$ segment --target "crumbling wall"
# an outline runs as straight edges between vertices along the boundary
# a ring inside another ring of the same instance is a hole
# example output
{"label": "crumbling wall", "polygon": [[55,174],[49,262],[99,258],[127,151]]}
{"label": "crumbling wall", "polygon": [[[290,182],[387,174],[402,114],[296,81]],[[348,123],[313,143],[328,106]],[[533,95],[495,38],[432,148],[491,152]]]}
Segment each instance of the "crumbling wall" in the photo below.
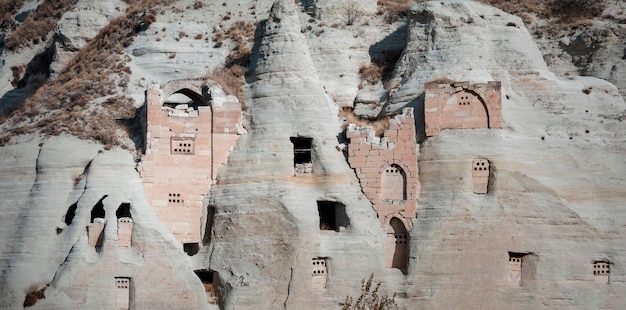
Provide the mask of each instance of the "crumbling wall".
{"label": "crumbling wall", "polygon": [[355,170],[364,193],[371,201],[383,226],[388,225],[393,216],[401,219],[407,228],[410,228],[410,222],[406,219],[415,218],[416,213],[417,201],[419,194],[418,170],[415,126],[412,108],[404,108],[402,114],[389,120],[389,129],[385,131],[382,137],[377,137],[373,128],[369,126],[360,128],[353,124],[349,125],[346,135],[350,142],[348,149],[348,160],[351,167]]}
{"label": "crumbling wall", "polygon": [[[219,88],[200,87],[195,79],[188,82],[176,80],[161,87],[154,85],[147,90],[146,111],[147,115],[146,150],[139,169],[144,183],[145,192],[151,205],[159,217],[168,227],[180,242],[187,243],[200,243],[202,234],[203,198],[208,192],[216,177],[217,169],[224,163],[242,131],[241,122],[241,107],[238,101],[231,96],[225,96]],[[183,103],[171,108],[163,105],[166,97],[177,92],[183,93],[195,102],[193,107]],[[215,92],[216,98],[211,98],[211,91]]]}
{"label": "crumbling wall", "polygon": [[443,129],[497,128],[502,128],[501,99],[501,83],[497,82],[479,83],[470,85],[470,82],[459,82],[453,83],[436,81],[425,84],[425,96],[424,109],[426,132],[427,137],[433,136]]}

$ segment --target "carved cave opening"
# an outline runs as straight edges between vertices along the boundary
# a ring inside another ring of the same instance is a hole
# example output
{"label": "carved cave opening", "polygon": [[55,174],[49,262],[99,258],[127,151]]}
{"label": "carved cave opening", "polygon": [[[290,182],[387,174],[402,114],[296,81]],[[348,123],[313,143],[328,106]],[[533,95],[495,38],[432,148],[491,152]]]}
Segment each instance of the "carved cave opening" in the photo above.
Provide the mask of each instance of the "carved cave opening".
{"label": "carved cave opening", "polygon": [[200,248],[199,243],[184,243],[183,245],[183,249],[185,253],[187,253],[188,256],[192,256],[198,253]]}
{"label": "carved cave opening", "polygon": [[390,221],[387,230],[387,250],[386,259],[387,267],[392,268],[396,268],[404,270],[408,267],[409,238],[407,230],[403,222],[395,216]]}
{"label": "carved cave opening", "polygon": [[203,269],[193,271],[203,284],[205,291],[207,295],[207,302],[210,304],[217,304],[219,300],[217,288],[218,284],[219,277],[217,272],[212,270]]}
{"label": "carved cave opening", "polygon": [[327,230],[342,231],[349,226],[349,219],[346,213],[346,209],[344,204],[338,202],[330,201],[318,201],[317,204],[318,205],[319,223],[320,230]]}

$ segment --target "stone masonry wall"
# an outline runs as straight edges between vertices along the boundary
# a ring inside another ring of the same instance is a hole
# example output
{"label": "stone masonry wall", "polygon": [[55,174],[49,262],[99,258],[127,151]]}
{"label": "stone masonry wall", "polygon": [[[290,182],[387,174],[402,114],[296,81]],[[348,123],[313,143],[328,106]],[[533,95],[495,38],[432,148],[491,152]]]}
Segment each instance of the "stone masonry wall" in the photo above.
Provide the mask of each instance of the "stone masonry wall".
{"label": "stone masonry wall", "polygon": [[419,194],[418,171],[415,126],[412,108],[404,108],[402,114],[389,120],[389,129],[385,131],[383,137],[376,137],[374,129],[368,126],[362,128],[350,123],[346,134],[350,142],[348,149],[348,158],[350,166],[355,170],[364,194],[370,199],[382,225],[386,226],[394,216],[402,220],[407,228],[411,228],[409,219],[416,217],[417,201]]}
{"label": "stone masonry wall", "polygon": [[[186,243],[200,243],[202,234],[203,200],[215,178],[218,168],[226,162],[229,153],[237,141],[241,118],[240,104],[235,100],[218,100],[220,105],[212,105],[216,100],[198,106],[196,111],[192,108],[184,109],[170,109],[162,106],[166,97],[163,90],[156,85],[147,90],[147,116],[146,153],[142,158],[140,172],[149,202],[159,217],[167,226],[179,241]],[[197,100],[203,96],[187,88],[184,93],[190,93],[192,99]],[[180,91],[169,84],[162,88],[172,92]],[[185,85],[179,81],[174,81],[176,88],[183,88]]]}
{"label": "stone masonry wall", "polygon": [[497,82],[479,83],[471,85],[467,82],[458,82],[454,83],[442,82],[431,82],[425,84],[425,114],[426,136],[434,136],[442,129],[493,128],[502,128],[501,99],[501,83]]}

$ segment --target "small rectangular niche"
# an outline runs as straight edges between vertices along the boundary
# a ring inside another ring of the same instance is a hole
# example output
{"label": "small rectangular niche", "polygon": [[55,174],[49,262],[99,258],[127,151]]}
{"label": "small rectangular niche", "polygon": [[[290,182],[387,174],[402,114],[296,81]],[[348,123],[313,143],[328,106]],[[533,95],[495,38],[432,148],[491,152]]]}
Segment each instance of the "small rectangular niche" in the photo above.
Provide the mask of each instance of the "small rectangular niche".
{"label": "small rectangular niche", "polygon": [[198,277],[202,283],[204,287],[205,291],[207,295],[207,302],[210,304],[217,304],[219,301],[219,297],[217,291],[218,280],[218,276],[217,272],[210,270],[203,269],[201,270],[195,270],[194,272]]}
{"label": "small rectangular niche", "polygon": [[349,219],[346,213],[345,205],[341,203],[332,201],[318,201],[317,204],[318,205],[319,223],[320,230],[332,230],[342,232],[349,226]]}
{"label": "small rectangular niche", "polygon": [[328,274],[326,258],[317,257],[319,258],[313,258],[312,261],[313,266],[312,267],[312,288],[325,288],[327,280],[327,272]]}
{"label": "small rectangular niche", "polygon": [[117,228],[118,242],[118,247],[130,247],[131,245],[132,227],[133,223],[130,211],[131,204],[127,202],[121,204],[116,211],[116,215],[118,224]]}
{"label": "small rectangular niche", "polygon": [[171,154],[191,155],[195,154],[195,139],[191,137],[171,137]]}
{"label": "small rectangular niche", "polygon": [[304,137],[291,137],[290,139],[293,145],[294,155],[294,168],[296,173],[313,173],[312,152],[312,138]]}
{"label": "small rectangular niche", "polygon": [[594,264],[593,265],[594,283],[599,284],[609,284],[610,282],[610,263],[606,261],[596,261],[592,263]]}
{"label": "small rectangular niche", "polygon": [[507,286],[514,287],[518,287],[523,285],[523,281],[530,281],[535,279],[536,268],[534,260],[532,254],[528,253],[508,252],[509,256],[508,260],[507,281]]}
{"label": "small rectangular niche", "polygon": [[168,193],[168,206],[173,207],[180,207],[184,206],[184,201],[185,200],[181,199],[181,194],[179,193]]}
{"label": "small rectangular niche", "polygon": [[490,173],[490,164],[489,160],[485,159],[474,159],[472,165],[472,172],[473,192],[476,194],[484,194],[488,193],[488,189]]}
{"label": "small rectangular niche", "polygon": [[128,217],[120,217],[118,220],[118,232],[117,230],[118,238],[118,247],[131,247],[132,226],[133,224],[132,218]]}
{"label": "small rectangular niche", "polygon": [[116,309],[118,310],[125,309],[129,309],[130,303],[130,278],[126,277],[115,277],[116,289]]}

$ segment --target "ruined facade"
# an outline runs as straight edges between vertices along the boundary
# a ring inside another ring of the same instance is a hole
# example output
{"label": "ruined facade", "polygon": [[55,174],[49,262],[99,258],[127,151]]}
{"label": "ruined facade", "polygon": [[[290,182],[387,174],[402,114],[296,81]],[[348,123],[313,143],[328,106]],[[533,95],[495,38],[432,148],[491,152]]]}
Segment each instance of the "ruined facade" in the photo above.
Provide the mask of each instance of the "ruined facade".
{"label": "ruined facade", "polygon": [[389,126],[382,137],[377,137],[372,127],[358,127],[351,123],[347,130],[346,135],[350,142],[348,149],[348,158],[350,166],[355,170],[363,191],[372,203],[382,225],[386,227],[394,217],[398,219],[404,224],[406,230],[410,229],[410,219],[415,217],[419,192],[417,154],[415,126],[412,108],[405,108],[401,114],[389,120]]}
{"label": "ruined facade", "polygon": [[[141,161],[140,170],[147,198],[158,216],[168,227],[179,241],[186,244],[199,244],[202,238],[203,198],[216,178],[217,169],[226,162],[228,154],[232,149],[242,129],[241,124],[241,106],[234,96],[225,96],[217,85],[207,86],[199,80],[187,80],[183,81],[173,81],[161,87],[154,85],[147,90],[146,109],[147,116],[146,139],[146,149]],[[182,94],[192,100],[193,104],[183,104],[169,103],[166,99],[173,94]]]}
{"label": "ruined facade", "polygon": [[425,125],[426,136],[430,137],[435,135],[440,131],[446,129],[496,128],[502,128],[501,99],[501,84],[498,80],[485,83],[470,84],[469,82],[436,82],[426,83],[424,88],[425,94],[424,107]]}

